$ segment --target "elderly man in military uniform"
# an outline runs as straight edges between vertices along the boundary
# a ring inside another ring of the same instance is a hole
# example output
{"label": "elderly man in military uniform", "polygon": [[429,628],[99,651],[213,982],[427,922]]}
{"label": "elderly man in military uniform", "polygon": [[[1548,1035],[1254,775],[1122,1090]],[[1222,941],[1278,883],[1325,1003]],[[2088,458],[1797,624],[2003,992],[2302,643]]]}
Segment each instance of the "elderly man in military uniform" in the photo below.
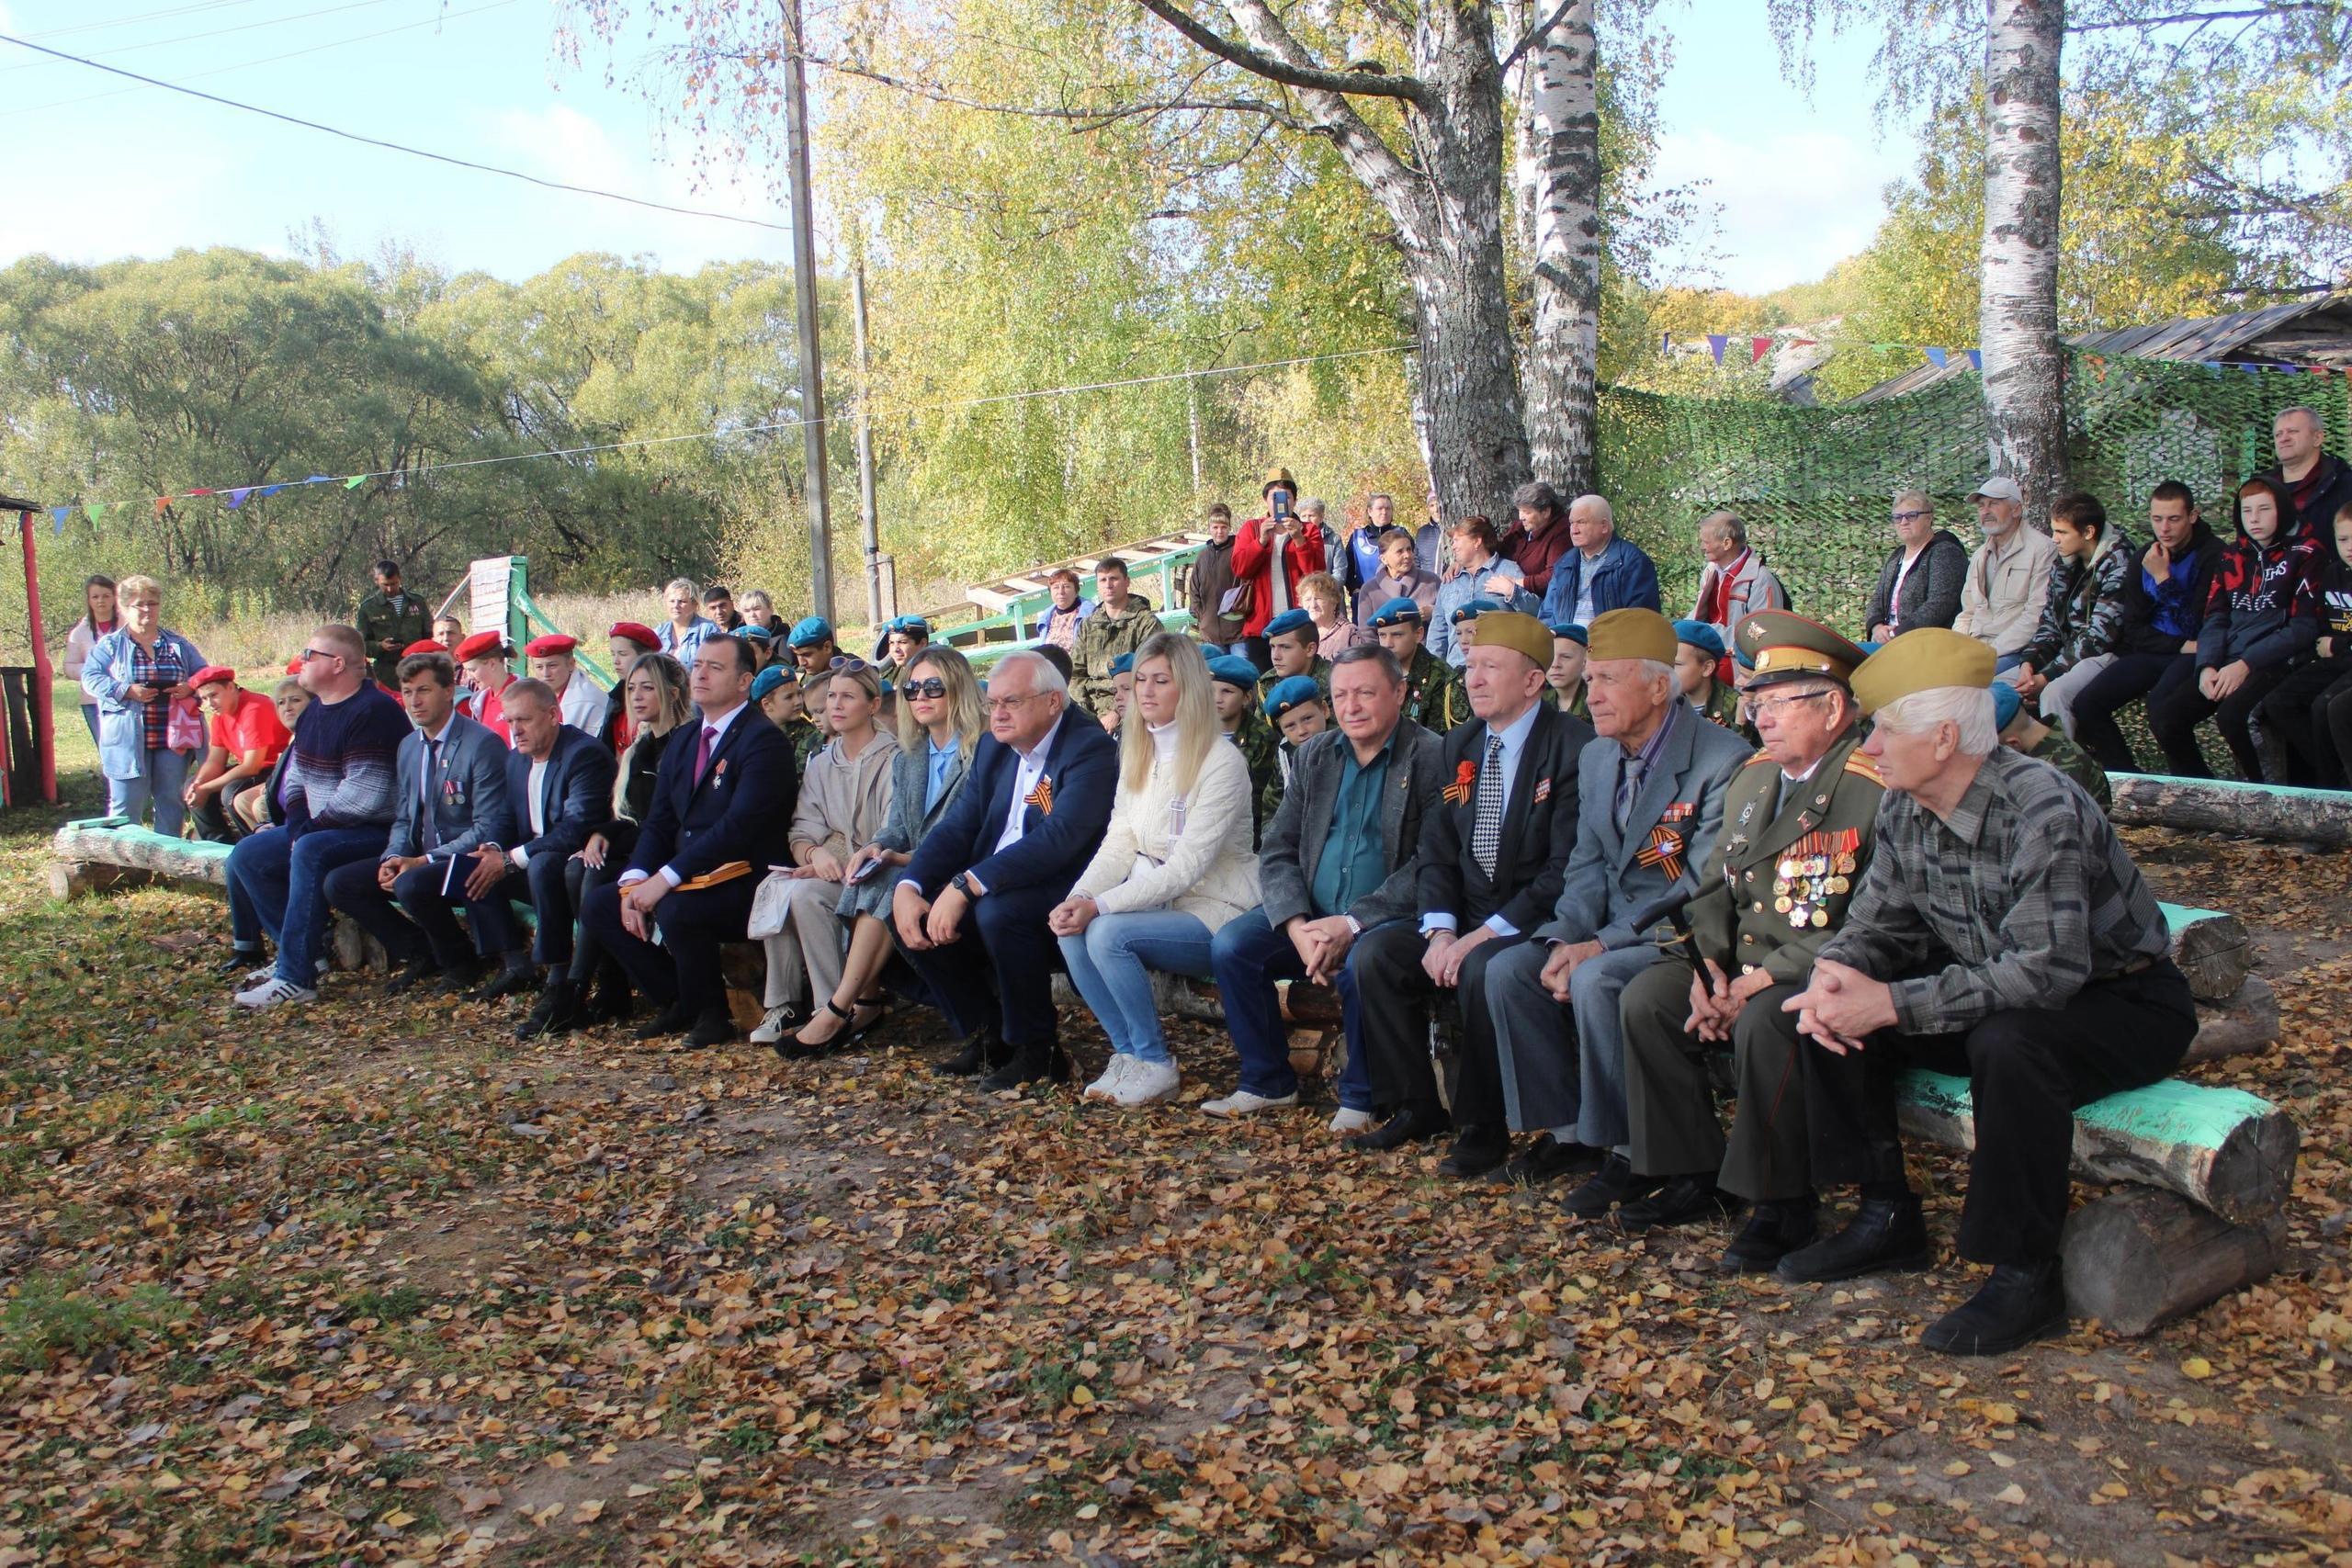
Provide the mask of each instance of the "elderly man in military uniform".
{"label": "elderly man in military uniform", "polygon": [[2063,1325],[2066,1305],[2059,1261],[2075,1107],[2166,1077],[2186,1054],[2198,1024],[2187,981],[2169,957],[2168,928],[2151,892],[2097,804],[2056,771],[1998,744],[1990,691],[1996,656],[1986,643],[1945,628],[1921,628],[1896,637],[1858,669],[1852,689],[1874,726],[1864,750],[1878,762],[1887,790],[1873,858],[1839,928],[1818,953],[1806,988],[1783,1002],[1808,1040],[1804,1075],[1815,1180],[1859,1181],[1862,1202],[1844,1231],[1781,1258],[1775,1272],[1788,1281],[1829,1281],[1928,1262],[1920,1202],[1908,1188],[1896,1122],[1896,1075],[1912,1064],[1970,1077],[1976,1131],[1957,1249],[1993,1270],[1974,1297],[1925,1329],[1926,1348],[1953,1354],[2003,1354]]}
{"label": "elderly man in military uniform", "polygon": [[[1816,952],[1838,925],[1871,855],[1872,825],[1883,792],[1876,764],[1859,750],[1862,732],[1849,682],[1865,654],[1838,633],[1784,611],[1761,610],[1741,619],[1735,638],[1756,672],[1747,695],[1764,743],[1726,792],[1724,833],[1687,910],[1690,963],[1654,965],[1627,985],[1623,1000],[1632,1169],[1667,1181],[1657,1191],[1620,1207],[1619,1222],[1628,1232],[1671,1225],[1752,1202],[1754,1213],[1721,1259],[1727,1270],[1769,1272],[1784,1254],[1811,1242],[1816,1233],[1796,1020],[1780,1006],[1804,984]],[[1737,1107],[1727,1145],[1713,1103],[1706,1055],[1728,1045],[1734,1054]]]}

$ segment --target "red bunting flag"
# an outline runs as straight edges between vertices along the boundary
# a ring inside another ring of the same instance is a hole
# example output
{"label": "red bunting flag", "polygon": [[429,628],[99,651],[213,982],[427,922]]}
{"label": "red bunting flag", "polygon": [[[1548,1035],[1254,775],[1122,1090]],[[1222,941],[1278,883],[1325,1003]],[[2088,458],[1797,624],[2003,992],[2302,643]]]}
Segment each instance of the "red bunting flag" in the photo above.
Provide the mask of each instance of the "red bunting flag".
{"label": "red bunting flag", "polygon": [[1756,336],[1751,338],[1751,364],[1758,363],[1770,349],[1772,339],[1769,336]]}

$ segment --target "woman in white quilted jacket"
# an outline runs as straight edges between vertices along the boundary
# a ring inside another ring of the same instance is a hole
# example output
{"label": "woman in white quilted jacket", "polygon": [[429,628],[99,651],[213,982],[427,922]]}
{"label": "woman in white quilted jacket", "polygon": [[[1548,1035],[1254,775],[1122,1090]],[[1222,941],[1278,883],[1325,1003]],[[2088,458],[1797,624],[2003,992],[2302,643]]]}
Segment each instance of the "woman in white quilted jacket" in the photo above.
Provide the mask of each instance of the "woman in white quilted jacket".
{"label": "woman in white quilted jacket", "polygon": [[1205,658],[1197,643],[1181,635],[1162,634],[1147,640],[1135,658],[1133,705],[1121,734],[1121,781],[1102,844],[1065,900],[1048,915],[1074,985],[1108,1034],[1114,1053],[1105,1072],[1084,1090],[1086,1097],[1135,1107],[1170,1098],[1181,1079],[1162,1030],[1149,972],[1211,977],[1211,939],[1217,929],[1260,902],[1247,766],[1239,748],[1222,742]]}

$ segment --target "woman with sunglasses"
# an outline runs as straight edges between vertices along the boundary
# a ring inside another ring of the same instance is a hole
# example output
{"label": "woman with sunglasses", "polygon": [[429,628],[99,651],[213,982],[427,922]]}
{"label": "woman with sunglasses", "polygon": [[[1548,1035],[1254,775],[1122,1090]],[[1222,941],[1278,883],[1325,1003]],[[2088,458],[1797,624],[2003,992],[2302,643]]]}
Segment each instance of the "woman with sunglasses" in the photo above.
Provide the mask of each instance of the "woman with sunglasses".
{"label": "woman with sunglasses", "polygon": [[205,664],[192,642],[160,623],[161,584],[147,576],[131,576],[119,585],[120,624],[94,643],[82,667],[83,691],[96,704],[100,718],[100,762],[108,788],[108,814],[138,824],[152,805],[155,830],[169,839],[181,836],[187,812],[185,790],[191,756],[204,749],[204,725],[195,707],[190,680]]}
{"label": "woman with sunglasses", "polygon": [[814,1053],[838,1048],[860,1013],[869,1013],[881,975],[894,951],[889,921],[894,891],[915,848],[952,805],[963,786],[975,748],[987,728],[978,678],[961,652],[944,645],[925,645],[911,656],[898,689],[898,736],[888,816],[882,830],[853,855],[837,912],[851,924],[849,946],[840,982],[795,1040],[799,1048]]}
{"label": "woman with sunglasses", "polygon": [[[887,821],[892,796],[892,763],[900,748],[896,738],[876,728],[880,680],[863,660],[835,659],[826,691],[827,723],[833,738],[813,757],[801,778],[788,837],[792,870],[776,874],[785,879],[783,928],[766,938],[766,1016],[752,1040],[776,1045],[781,1055],[797,1057],[847,1044],[861,1037],[883,1014],[878,1003],[842,1008],[831,1000],[842,982],[847,932],[837,909],[857,845],[870,841]],[[800,1021],[799,1002],[804,978],[811,997],[825,998],[820,1010],[842,1026],[840,1032],[813,1044],[784,1040],[784,1031]]]}
{"label": "woman with sunglasses", "polygon": [[1109,1036],[1114,1052],[1109,1066],[1083,1093],[1129,1108],[1174,1096],[1181,1077],[1161,1028],[1151,971],[1209,978],[1215,931],[1260,902],[1248,766],[1239,748],[1224,742],[1207,666],[1198,643],[1182,635],[1160,633],[1145,641],[1135,657],[1133,706],[1121,732],[1120,782],[1102,843],[1066,899],[1048,915],[1073,983]]}

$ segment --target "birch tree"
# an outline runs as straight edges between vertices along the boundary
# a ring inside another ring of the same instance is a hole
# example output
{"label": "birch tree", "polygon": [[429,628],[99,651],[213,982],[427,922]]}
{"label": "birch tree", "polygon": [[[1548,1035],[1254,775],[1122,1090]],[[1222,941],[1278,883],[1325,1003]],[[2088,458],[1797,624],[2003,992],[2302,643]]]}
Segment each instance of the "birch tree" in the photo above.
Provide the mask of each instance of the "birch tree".
{"label": "birch tree", "polygon": [[2065,0],[1990,0],[1986,31],[1986,150],[1979,328],[1990,467],[2018,481],[2030,522],[2047,530],[2049,506],[2064,487],[2065,468],[2063,360],[2057,317],[2061,190],[2060,99]]}
{"label": "birch tree", "polygon": [[1597,482],[1595,434],[1602,260],[1600,111],[1594,0],[1567,0],[1552,26],[1528,34],[1534,40],[1523,57],[1517,158],[1518,185],[1528,238],[1532,333],[1524,379],[1534,469],[1570,495],[1591,490]]}

